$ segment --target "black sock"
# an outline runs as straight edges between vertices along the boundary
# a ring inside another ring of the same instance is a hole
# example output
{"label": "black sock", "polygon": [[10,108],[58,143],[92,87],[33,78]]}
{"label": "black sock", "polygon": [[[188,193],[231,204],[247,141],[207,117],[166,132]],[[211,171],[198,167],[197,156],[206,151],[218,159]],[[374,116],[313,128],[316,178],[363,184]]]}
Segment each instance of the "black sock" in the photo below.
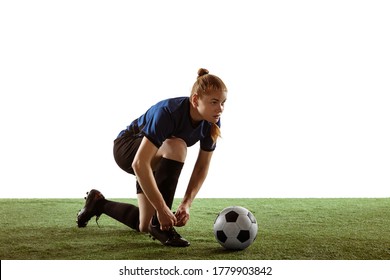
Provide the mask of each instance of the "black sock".
{"label": "black sock", "polygon": [[137,206],[130,204],[125,203],[106,200],[106,203],[104,204],[103,213],[135,230],[139,231],[139,209]]}
{"label": "black sock", "polygon": [[[162,195],[167,206],[171,209],[173,202],[176,189],[178,182],[184,163],[166,158],[162,158],[155,173],[155,178],[158,188]],[[152,221],[152,225],[159,225],[158,218],[157,220],[157,215],[154,215]]]}

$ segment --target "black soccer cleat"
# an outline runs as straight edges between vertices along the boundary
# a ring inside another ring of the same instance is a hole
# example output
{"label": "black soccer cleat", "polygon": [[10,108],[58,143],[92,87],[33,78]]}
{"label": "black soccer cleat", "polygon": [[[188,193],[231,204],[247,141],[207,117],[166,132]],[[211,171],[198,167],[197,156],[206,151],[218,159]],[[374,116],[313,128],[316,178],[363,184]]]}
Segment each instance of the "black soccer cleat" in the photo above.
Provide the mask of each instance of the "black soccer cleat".
{"label": "black soccer cleat", "polygon": [[78,227],[86,227],[89,221],[92,217],[96,216],[96,223],[102,213],[102,203],[105,198],[100,191],[93,189],[88,193],[87,191],[87,197],[85,197],[86,200],[84,208],[79,211],[77,215],[77,223]]}
{"label": "black soccer cleat", "polygon": [[149,227],[149,232],[151,237],[155,240],[156,240],[160,241],[163,245],[167,246],[178,247],[187,247],[191,244],[179,234],[178,234],[174,228],[175,227],[171,227],[168,231],[163,231],[160,229],[160,225],[154,225],[150,224]]}

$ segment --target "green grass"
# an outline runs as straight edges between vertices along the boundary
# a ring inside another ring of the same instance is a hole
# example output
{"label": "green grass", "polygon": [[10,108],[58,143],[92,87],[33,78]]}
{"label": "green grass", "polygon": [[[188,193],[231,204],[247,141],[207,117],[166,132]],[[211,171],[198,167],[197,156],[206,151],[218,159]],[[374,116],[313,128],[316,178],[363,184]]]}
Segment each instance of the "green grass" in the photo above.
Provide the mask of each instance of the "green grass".
{"label": "green grass", "polygon": [[[358,199],[196,199],[191,210],[191,219],[186,227],[178,228],[178,232],[191,242],[191,246],[187,248],[174,248],[162,246],[156,241],[151,240],[147,235],[135,232],[124,225],[104,215],[99,219],[100,228],[92,219],[86,228],[77,228],[75,221],[77,211],[83,206],[84,201],[80,199],[0,199],[0,217],[1,221],[0,240],[0,259],[5,260],[33,259],[38,260],[83,260],[90,259],[94,260],[137,259],[145,260],[168,259],[215,259],[262,260],[371,260],[390,259],[390,198],[372,199],[360,198]],[[259,225],[258,237],[253,245],[242,251],[226,251],[215,241],[212,230],[213,222],[218,212],[224,208],[232,205],[239,205],[250,209],[257,218]],[[117,199],[134,203],[134,200]]]}

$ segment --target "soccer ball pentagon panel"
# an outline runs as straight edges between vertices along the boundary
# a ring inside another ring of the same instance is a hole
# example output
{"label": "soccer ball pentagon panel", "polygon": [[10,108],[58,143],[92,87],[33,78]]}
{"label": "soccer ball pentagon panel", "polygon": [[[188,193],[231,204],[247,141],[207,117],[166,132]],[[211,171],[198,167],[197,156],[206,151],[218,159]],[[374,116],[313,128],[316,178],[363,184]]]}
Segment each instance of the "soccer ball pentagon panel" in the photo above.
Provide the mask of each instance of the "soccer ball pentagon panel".
{"label": "soccer ball pentagon panel", "polygon": [[214,223],[214,234],[217,241],[225,248],[231,250],[242,250],[246,248],[253,243],[256,238],[258,229],[258,225],[256,219],[252,213],[247,209],[243,207],[237,206],[231,206],[222,210],[218,215]]}

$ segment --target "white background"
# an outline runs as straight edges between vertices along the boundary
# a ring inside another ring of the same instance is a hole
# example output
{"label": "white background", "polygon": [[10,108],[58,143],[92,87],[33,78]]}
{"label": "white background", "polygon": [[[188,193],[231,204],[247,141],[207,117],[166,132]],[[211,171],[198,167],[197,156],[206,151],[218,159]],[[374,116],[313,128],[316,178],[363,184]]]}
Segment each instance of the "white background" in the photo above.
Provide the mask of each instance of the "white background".
{"label": "white background", "polygon": [[[119,132],[154,103],[165,98],[189,95],[199,67],[204,67],[224,80],[229,90],[228,99],[222,121],[222,137],[215,152],[208,178],[198,197],[387,197],[390,184],[390,16],[388,1],[301,1],[170,1],[14,1],[0,2],[0,116],[1,126],[0,165],[0,197],[43,197],[64,198],[81,197],[92,187],[101,190],[106,197],[135,197],[135,179],[118,168],[112,156],[113,140]],[[198,144],[190,149],[177,194],[183,196],[198,149]]]}
{"label": "white background", "polygon": [[[227,280],[254,279],[262,279],[281,280],[290,279],[309,280],[316,279],[320,280],[337,279],[368,279],[385,280],[389,279],[388,261],[366,261],[362,260],[350,261],[334,261],[324,260],[320,261],[304,260],[290,260],[286,261],[274,260],[149,260],[119,260],[101,261],[97,260],[91,261],[84,260],[70,261],[57,260],[53,261],[46,261],[18,260],[12,261],[2,260],[2,275],[7,280],[32,279],[53,279],[53,275],[58,279],[71,279],[77,277],[77,279],[87,279],[91,278],[99,280],[115,279],[190,279],[223,279]],[[229,268],[241,267],[245,271],[253,267],[256,274],[256,267],[265,268],[264,271],[269,272],[269,266],[272,270],[270,274],[249,275],[226,273]],[[165,273],[169,271],[179,273],[197,272],[197,275],[157,275],[144,275],[151,272],[157,270]],[[128,275],[120,275],[120,269],[124,270],[125,268],[129,271]],[[133,274],[138,268],[139,274],[144,271],[143,275],[129,275],[130,270]],[[204,274],[198,273],[200,268]],[[220,275],[222,268],[224,269]]]}

